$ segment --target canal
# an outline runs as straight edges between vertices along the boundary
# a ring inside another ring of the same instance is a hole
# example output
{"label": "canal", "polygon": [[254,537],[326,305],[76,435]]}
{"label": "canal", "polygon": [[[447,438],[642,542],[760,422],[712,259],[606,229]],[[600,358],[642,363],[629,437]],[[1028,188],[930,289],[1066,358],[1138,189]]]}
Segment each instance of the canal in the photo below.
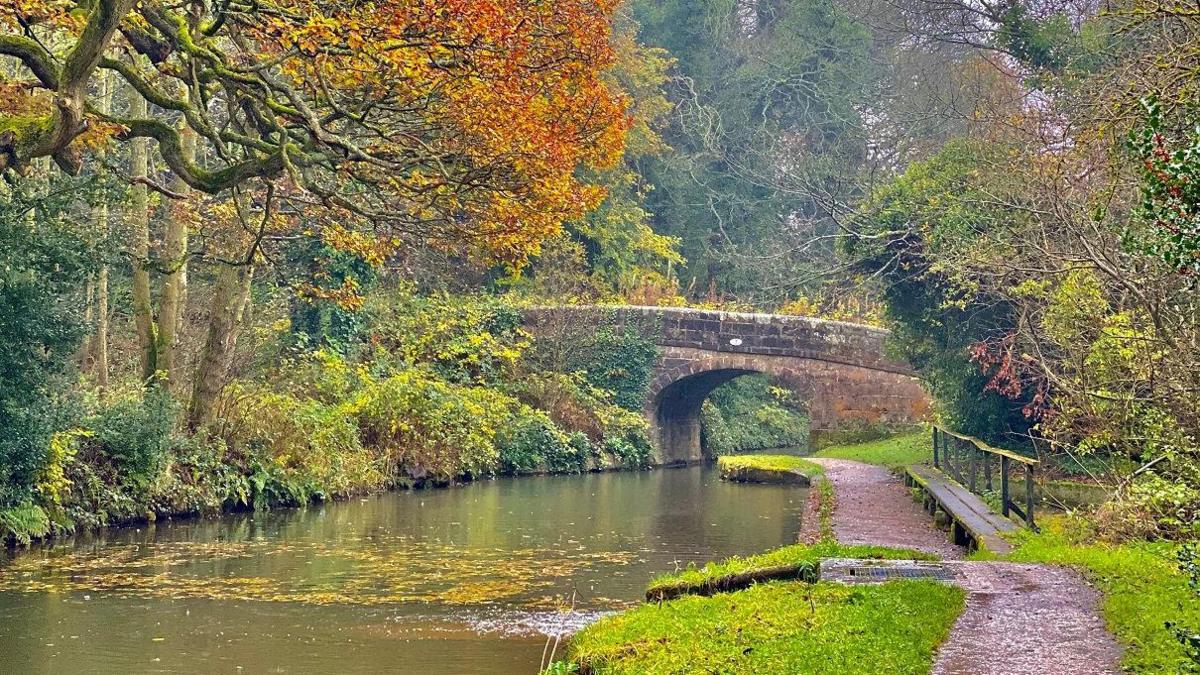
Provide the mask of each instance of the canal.
{"label": "canal", "polygon": [[807,493],[795,488],[722,483],[712,467],[693,467],[658,471],[496,479],[448,489],[392,493],[315,507],[123,528],[0,556],[0,673],[488,673],[535,674],[549,636],[565,635],[606,613],[638,601],[649,578],[691,562],[753,553],[796,541]]}

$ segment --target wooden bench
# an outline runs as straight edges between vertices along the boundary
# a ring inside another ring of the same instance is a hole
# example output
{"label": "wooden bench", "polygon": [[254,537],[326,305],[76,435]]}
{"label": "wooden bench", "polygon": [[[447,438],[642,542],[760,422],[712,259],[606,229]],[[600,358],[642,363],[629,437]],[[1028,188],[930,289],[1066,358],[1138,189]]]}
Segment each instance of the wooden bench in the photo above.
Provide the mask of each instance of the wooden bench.
{"label": "wooden bench", "polygon": [[999,535],[1019,529],[1017,524],[995,512],[977,496],[939,470],[931,467],[917,465],[907,468],[906,482],[909,486],[918,488],[925,493],[927,510],[934,514],[939,509],[946,513],[952,521],[952,532],[955,542],[1001,554],[1009,553],[1013,547]]}

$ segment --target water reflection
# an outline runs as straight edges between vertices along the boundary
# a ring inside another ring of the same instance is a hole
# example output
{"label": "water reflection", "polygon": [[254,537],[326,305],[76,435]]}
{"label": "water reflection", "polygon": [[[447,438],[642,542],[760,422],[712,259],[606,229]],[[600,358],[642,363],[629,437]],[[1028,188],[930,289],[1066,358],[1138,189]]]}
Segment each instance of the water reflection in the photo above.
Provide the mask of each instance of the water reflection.
{"label": "water reflection", "polygon": [[570,631],[612,609],[637,601],[649,577],[680,564],[754,552],[795,540],[806,494],[794,488],[724,484],[706,467],[651,472],[495,480],[446,490],[398,493],[304,510],[241,515],[113,531],[19,554],[0,566],[0,672],[295,672],[529,673],[536,669],[546,635]]}

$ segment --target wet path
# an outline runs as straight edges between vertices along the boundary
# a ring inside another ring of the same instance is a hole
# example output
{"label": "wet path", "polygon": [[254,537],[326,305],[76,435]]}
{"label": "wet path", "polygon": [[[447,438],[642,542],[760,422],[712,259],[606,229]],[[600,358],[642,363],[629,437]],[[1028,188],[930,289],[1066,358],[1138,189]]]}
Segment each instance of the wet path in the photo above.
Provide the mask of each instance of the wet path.
{"label": "wet path", "polygon": [[847,544],[871,544],[919,550],[935,554],[944,559],[958,559],[964,557],[964,550],[950,542],[946,534],[934,528],[930,518],[912,498],[901,480],[884,467],[847,460],[820,458],[810,459],[825,468],[825,475],[834,485],[837,503],[833,519],[834,534],[839,542]]}
{"label": "wet path", "polygon": [[[995,674],[1088,675],[1120,672],[1118,664],[1122,650],[1105,628],[1098,612],[1100,595],[1075,571],[1055,566],[994,562],[957,562],[956,582],[968,592],[966,609],[954,625],[950,638],[940,649],[932,672],[936,675],[990,675]],[[962,549],[949,543],[946,534],[935,529],[928,515],[913,501],[901,481],[884,468],[852,461],[818,458],[835,488],[837,503],[833,523],[836,537],[843,543],[861,543],[910,548],[936,553],[947,559],[962,558]]]}
{"label": "wet path", "polygon": [[1072,570],[1056,566],[992,562],[967,562],[962,564],[958,583],[968,591],[967,608],[954,625],[950,638],[941,646],[933,671],[934,675],[1007,675],[1017,673],[1045,675],[1087,675],[1119,672],[1120,647],[1106,630],[1098,614],[1099,594]]}

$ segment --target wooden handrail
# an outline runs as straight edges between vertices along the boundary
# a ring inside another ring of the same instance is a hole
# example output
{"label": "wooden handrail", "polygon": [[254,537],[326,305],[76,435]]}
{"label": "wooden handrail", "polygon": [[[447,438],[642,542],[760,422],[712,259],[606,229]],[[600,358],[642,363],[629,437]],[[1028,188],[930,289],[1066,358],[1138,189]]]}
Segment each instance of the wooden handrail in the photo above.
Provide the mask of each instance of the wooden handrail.
{"label": "wooden handrail", "polygon": [[974,444],[978,449],[989,453],[1007,457],[1012,460],[1025,464],[1035,465],[1039,463],[1039,460],[1007,450],[995,447],[988,444],[980,439],[970,436],[958,433],[936,424],[933,427],[946,434],[967,442]]}
{"label": "wooden handrail", "polygon": [[[1034,481],[1034,468],[1040,462],[1036,459],[992,446],[976,438],[955,432],[934,423],[933,428],[933,466],[975,493],[978,489],[978,468],[981,459],[985,490],[992,492],[991,454],[1000,457],[1000,473],[1001,513],[1007,518],[1011,512],[1017,514],[1033,531],[1038,529],[1034,519],[1035,494]],[[1010,466],[1013,461],[1023,465],[1025,485],[1024,505],[1020,505],[1011,499],[1009,481]],[[959,442],[965,444],[958,450]]]}

